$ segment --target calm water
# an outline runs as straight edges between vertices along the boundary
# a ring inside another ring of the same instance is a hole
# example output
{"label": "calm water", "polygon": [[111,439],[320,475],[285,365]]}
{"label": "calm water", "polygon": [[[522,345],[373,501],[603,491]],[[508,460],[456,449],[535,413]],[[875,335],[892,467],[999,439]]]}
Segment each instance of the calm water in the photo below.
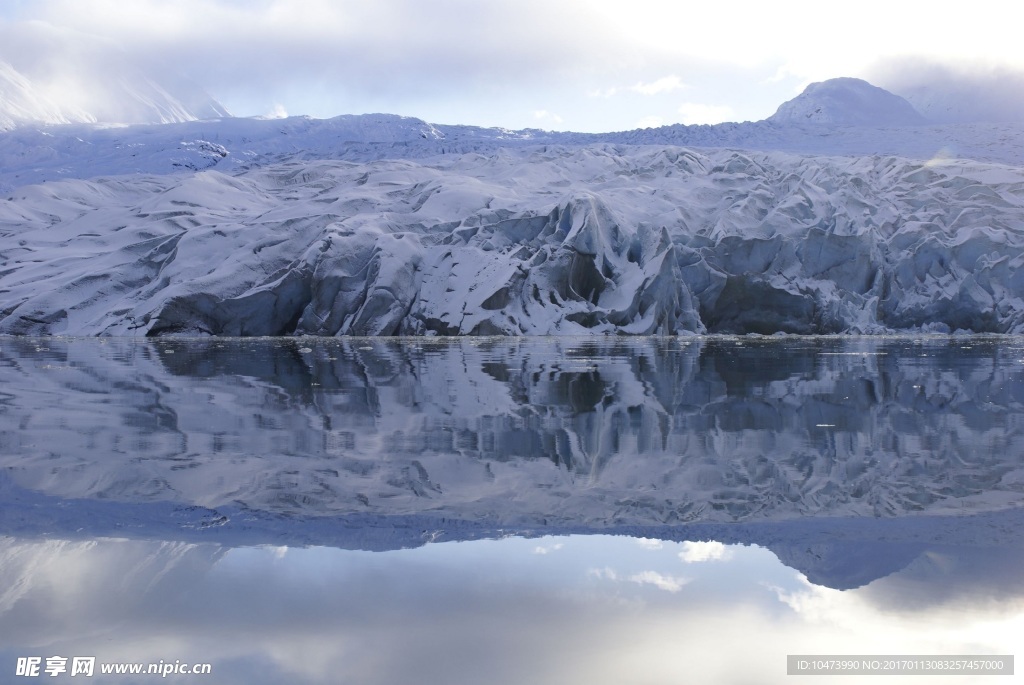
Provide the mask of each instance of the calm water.
{"label": "calm water", "polygon": [[[0,338],[0,671],[13,678],[18,658],[93,655],[102,662],[211,663],[213,676],[169,676],[167,682],[268,683],[752,683],[814,680],[786,675],[786,654],[1014,654],[1024,614],[1024,342],[1013,338],[743,338],[455,340],[311,339],[104,340]],[[1005,682],[1001,676],[930,677],[926,682]],[[91,682],[151,682],[160,676],[97,675]]]}

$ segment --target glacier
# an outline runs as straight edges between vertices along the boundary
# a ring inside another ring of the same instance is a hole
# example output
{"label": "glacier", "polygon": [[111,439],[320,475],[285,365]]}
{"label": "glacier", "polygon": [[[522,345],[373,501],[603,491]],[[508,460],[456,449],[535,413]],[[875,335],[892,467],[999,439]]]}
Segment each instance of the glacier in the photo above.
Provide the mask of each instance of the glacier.
{"label": "glacier", "polygon": [[[887,155],[812,157],[790,153],[607,144],[529,145],[411,159],[349,160],[284,158],[226,174],[216,166],[177,173],[69,179],[17,187],[0,204],[0,333],[26,335],[475,335],[777,333],[877,333],[912,330],[1024,333],[1024,278],[1016,271],[1024,258],[1024,171],[1016,166],[958,159],[919,161]],[[211,144],[205,152],[221,160],[229,154]]]}
{"label": "glacier", "polygon": [[1024,333],[1024,277],[1016,276],[1024,242],[1024,126],[1011,124],[930,125],[905,100],[857,79],[835,79],[810,87],[766,121],[592,134],[437,125],[396,115],[349,115],[328,119],[219,119],[139,126],[20,126],[0,136],[0,333],[20,335],[354,335],[774,334],[883,333],[894,331]]}

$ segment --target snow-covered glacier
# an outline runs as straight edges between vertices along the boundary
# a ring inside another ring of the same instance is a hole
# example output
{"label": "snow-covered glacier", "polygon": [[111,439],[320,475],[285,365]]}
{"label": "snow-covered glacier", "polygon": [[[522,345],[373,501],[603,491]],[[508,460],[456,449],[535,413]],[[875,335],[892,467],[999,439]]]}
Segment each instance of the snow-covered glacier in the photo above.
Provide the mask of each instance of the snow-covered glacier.
{"label": "snow-covered glacier", "polygon": [[[1024,170],[1020,166],[939,157],[926,161],[888,155],[831,156],[594,142],[585,145],[519,145],[409,159],[310,159],[303,151],[284,152],[245,168],[63,180],[12,188],[0,202],[0,333],[98,335],[482,335],[886,332],[912,330],[1024,333],[1024,277],[1017,269],[1024,259]],[[210,147],[215,162],[229,153]]]}

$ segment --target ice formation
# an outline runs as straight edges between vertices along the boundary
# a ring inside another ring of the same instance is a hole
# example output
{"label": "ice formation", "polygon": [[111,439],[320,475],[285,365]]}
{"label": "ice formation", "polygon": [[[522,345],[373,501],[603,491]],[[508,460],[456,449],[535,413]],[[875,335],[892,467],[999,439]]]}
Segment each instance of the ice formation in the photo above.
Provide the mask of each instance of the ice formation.
{"label": "ice formation", "polygon": [[[272,121],[230,119],[116,129],[77,126],[19,129],[0,135],[0,187],[0,333],[102,335],[476,335],[886,332],[912,330],[1024,333],[1024,278],[1015,274],[1024,257],[1024,176],[1020,126],[908,126],[907,102],[853,78],[813,85],[769,121],[591,135],[434,125],[389,114]],[[793,124],[800,118],[807,107],[828,114],[816,124]],[[839,125],[875,121],[880,127]]]}

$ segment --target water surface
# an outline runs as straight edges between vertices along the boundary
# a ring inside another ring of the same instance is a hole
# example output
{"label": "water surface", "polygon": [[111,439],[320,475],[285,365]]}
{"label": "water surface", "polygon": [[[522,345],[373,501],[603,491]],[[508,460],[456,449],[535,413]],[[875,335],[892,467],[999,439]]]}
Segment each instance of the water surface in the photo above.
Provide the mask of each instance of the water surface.
{"label": "water surface", "polygon": [[[743,682],[784,681],[786,653],[1012,653],[1008,630],[1024,626],[1020,564],[1024,549],[1024,340],[1003,337],[743,338],[457,339],[106,339],[0,338],[0,587],[0,669],[12,668],[17,656],[94,650],[109,661],[208,660],[221,682]],[[749,648],[748,658],[732,658],[726,644]]]}

